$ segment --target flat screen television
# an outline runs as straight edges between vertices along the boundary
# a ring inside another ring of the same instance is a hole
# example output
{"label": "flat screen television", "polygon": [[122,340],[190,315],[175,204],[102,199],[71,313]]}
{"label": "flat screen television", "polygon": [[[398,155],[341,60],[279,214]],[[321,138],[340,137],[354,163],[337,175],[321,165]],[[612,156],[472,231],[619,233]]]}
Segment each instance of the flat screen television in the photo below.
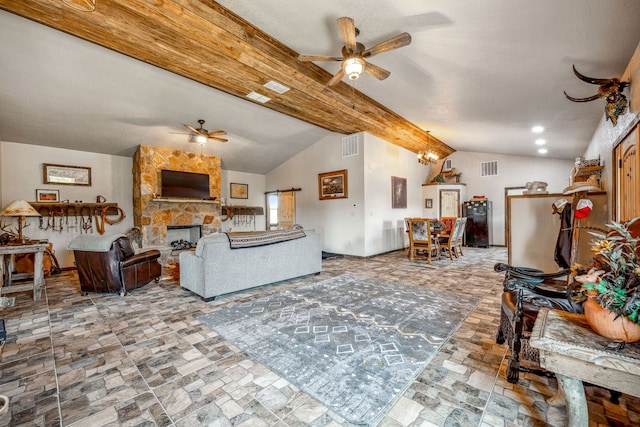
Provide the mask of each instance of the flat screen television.
{"label": "flat screen television", "polygon": [[197,173],[168,170],[161,170],[161,196],[171,198],[183,198],[205,200],[211,199],[210,195],[209,178],[208,174]]}

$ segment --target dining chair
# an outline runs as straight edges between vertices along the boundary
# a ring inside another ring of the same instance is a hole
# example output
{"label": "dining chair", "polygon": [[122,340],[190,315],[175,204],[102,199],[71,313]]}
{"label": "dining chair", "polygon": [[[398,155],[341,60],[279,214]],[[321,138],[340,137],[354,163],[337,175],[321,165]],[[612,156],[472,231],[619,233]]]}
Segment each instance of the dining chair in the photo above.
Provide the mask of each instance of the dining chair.
{"label": "dining chair", "polygon": [[446,229],[452,231],[456,221],[457,217],[442,217],[441,216],[440,221],[445,224]]}
{"label": "dining chair", "polygon": [[460,229],[462,225],[462,218],[455,218],[453,223],[448,234],[439,236],[439,243],[443,251],[446,250],[448,254],[449,259],[452,260],[459,257],[458,256],[456,247],[458,236],[460,233]]}
{"label": "dining chair", "polygon": [[464,255],[462,250],[464,234],[466,229],[467,217],[459,217],[460,222],[459,227],[456,234],[454,241],[454,251],[456,257]]}
{"label": "dining chair", "polygon": [[407,218],[409,233],[409,257],[410,261],[414,261],[414,259],[418,257],[425,258],[429,264],[433,256],[440,260],[440,247],[438,241],[434,237],[431,231],[430,220],[426,218]]}

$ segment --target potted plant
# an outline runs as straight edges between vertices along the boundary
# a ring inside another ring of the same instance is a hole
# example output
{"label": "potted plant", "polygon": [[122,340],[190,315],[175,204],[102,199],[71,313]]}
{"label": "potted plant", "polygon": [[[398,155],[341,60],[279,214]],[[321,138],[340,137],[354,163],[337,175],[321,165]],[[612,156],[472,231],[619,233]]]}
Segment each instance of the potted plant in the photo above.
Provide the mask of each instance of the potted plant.
{"label": "potted plant", "polygon": [[606,225],[610,230],[606,233],[589,232],[594,236],[591,249],[594,254],[593,265],[588,273],[576,276],[576,280],[582,284],[585,314],[588,323],[598,334],[617,341],[633,342],[640,340],[640,249],[638,245],[640,238],[633,236],[629,229],[640,217],[624,223],[613,222]]}

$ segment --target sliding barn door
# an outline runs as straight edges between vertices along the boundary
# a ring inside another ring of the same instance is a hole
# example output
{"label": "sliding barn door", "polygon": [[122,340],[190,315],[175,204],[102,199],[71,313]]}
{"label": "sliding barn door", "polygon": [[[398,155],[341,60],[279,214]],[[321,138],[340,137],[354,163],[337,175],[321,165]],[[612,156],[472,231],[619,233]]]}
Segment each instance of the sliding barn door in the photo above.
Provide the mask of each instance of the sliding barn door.
{"label": "sliding barn door", "polygon": [[280,192],[278,195],[278,226],[282,229],[287,229],[291,227],[295,222],[295,193],[292,191],[288,191],[284,192]]}
{"label": "sliding barn door", "polygon": [[274,192],[265,193],[267,210],[266,221],[266,230],[272,230],[283,229],[290,228],[295,222],[295,191],[274,191]]}

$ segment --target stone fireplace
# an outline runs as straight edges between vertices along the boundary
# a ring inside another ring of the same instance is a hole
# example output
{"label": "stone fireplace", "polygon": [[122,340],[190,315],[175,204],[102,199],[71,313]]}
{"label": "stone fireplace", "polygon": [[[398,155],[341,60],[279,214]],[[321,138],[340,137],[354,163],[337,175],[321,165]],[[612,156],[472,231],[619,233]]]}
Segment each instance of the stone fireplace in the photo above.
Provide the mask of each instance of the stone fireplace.
{"label": "stone fireplace", "polygon": [[[168,227],[197,227],[202,236],[220,231],[221,215],[219,202],[221,195],[221,183],[220,158],[181,151],[163,147],[155,147],[140,145],[134,157],[133,180],[134,226],[141,230],[143,247],[158,247],[162,252],[169,250]],[[215,200],[162,199],[158,197],[160,192],[160,178],[162,169],[209,174],[210,194]],[[168,261],[163,253],[163,262]]]}

